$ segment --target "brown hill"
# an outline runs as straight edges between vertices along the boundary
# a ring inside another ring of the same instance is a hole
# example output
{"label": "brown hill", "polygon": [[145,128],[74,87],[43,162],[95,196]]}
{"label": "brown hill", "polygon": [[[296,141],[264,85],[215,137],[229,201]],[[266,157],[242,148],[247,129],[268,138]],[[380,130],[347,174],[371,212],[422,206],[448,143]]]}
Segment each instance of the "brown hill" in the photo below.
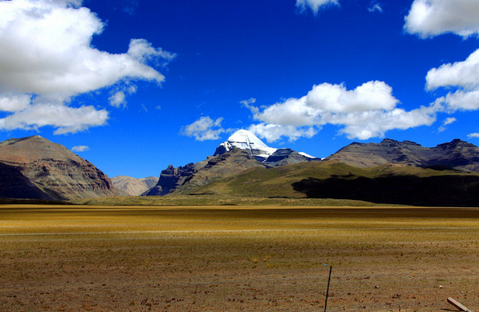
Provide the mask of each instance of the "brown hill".
{"label": "brown hill", "polygon": [[126,176],[116,176],[111,179],[116,189],[123,192],[128,195],[133,196],[138,196],[143,194],[156,185],[159,179],[158,177],[150,177],[137,179],[132,177]]}
{"label": "brown hill", "polygon": [[405,141],[401,142],[390,139],[386,139],[379,143],[353,143],[343,148],[334,154],[324,160],[336,161],[360,168],[372,167],[389,163],[398,164],[428,168],[445,169],[449,168],[462,171],[479,171],[479,148],[472,144],[458,139],[430,148],[424,147],[416,143],[409,141]]}
{"label": "brown hill", "polygon": [[[54,143],[40,136],[34,136],[30,137],[17,139],[10,139],[0,143],[0,162],[4,164],[15,168],[20,172],[32,183],[51,198],[63,200],[117,195],[117,192],[109,178],[101,171],[88,161],[76,155],[62,145]],[[3,195],[9,197],[7,193]]]}

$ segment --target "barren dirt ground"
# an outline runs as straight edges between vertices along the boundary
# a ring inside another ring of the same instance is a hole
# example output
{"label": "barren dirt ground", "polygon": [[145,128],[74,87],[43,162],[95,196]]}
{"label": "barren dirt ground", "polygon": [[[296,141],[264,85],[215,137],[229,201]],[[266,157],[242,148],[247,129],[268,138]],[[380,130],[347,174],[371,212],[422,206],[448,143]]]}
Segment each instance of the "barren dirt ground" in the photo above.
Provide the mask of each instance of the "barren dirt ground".
{"label": "barren dirt ground", "polygon": [[0,206],[0,311],[324,311],[329,269],[333,267],[327,311],[458,311],[445,301],[452,296],[471,309],[479,311],[479,209],[453,208],[306,208],[242,207],[172,207]]}

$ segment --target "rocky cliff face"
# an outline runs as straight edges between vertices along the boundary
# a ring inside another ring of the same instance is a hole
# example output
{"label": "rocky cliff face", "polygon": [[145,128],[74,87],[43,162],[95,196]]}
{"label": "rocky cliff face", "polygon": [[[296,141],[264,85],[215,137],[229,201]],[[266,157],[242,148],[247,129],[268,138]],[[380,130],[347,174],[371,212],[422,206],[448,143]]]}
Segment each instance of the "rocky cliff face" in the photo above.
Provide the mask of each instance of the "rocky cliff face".
{"label": "rocky cliff face", "polygon": [[183,167],[174,168],[171,164],[167,169],[162,171],[158,184],[147,193],[146,196],[162,196],[170,193],[174,191],[181,194],[187,194],[196,187],[208,184],[216,179],[223,178],[239,173],[254,167],[265,167],[262,163],[256,160],[254,156],[247,151],[242,150],[238,148],[233,148],[232,150],[217,156],[208,157],[206,160],[195,164],[191,163]]}
{"label": "rocky cliff face", "polygon": [[156,185],[159,179],[158,177],[150,177],[137,179],[132,177],[126,176],[116,176],[111,179],[116,189],[130,196],[137,196],[141,195],[149,190]]}
{"label": "rocky cliff face", "polygon": [[148,196],[163,196],[170,193],[184,184],[186,180],[194,174],[203,167],[202,164],[197,164],[191,163],[181,167],[175,168],[171,165],[166,169],[162,171],[158,182],[156,186],[150,189],[145,195]]}
{"label": "rocky cliff face", "polygon": [[457,139],[431,148],[424,147],[416,143],[409,141],[405,141],[401,142],[389,139],[386,139],[377,144],[373,143],[353,143],[343,148],[336,153],[324,159],[338,161],[356,167],[370,167],[390,163],[421,167],[446,168],[450,168],[463,171],[479,171],[479,148],[472,144]]}
{"label": "rocky cliff face", "polygon": [[0,162],[15,168],[25,176],[28,180],[53,199],[64,200],[105,196],[113,196],[118,194],[109,178],[101,171],[89,162],[76,155],[62,145],[51,142],[39,136],[34,136],[20,139],[12,139],[4,141],[0,143]]}

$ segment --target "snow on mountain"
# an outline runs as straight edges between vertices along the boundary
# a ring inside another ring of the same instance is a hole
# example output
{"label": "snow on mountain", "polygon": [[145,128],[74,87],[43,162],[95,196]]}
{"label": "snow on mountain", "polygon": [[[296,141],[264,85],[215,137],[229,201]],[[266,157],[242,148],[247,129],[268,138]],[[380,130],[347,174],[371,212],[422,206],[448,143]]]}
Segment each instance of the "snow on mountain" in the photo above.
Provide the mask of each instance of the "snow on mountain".
{"label": "snow on mountain", "polygon": [[316,159],[316,157],[315,157],[303,152],[298,152],[299,154],[308,158],[312,158]]}
{"label": "snow on mountain", "polygon": [[272,148],[268,146],[263,142],[254,134],[246,130],[238,130],[232,135],[228,139],[228,140],[220,144],[216,150],[214,156],[217,156],[229,151],[236,147],[249,152],[259,161],[264,161],[278,149]]}

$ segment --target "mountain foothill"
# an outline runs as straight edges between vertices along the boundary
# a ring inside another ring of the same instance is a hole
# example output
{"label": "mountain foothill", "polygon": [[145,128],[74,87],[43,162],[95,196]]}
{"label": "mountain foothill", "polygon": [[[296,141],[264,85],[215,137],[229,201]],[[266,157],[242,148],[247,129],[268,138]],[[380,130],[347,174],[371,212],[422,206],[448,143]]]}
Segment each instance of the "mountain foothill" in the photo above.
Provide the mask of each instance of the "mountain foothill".
{"label": "mountain foothill", "polygon": [[268,146],[252,133],[246,130],[239,130],[217,147],[213,155],[197,163],[190,163],[176,168],[170,165],[157,177],[153,176],[141,179],[124,176],[110,178],[91,163],[75,154],[65,147],[38,136],[7,140],[0,143],[0,198],[67,201],[99,197],[130,196],[218,195],[264,197],[326,198],[359,200],[374,203],[437,206],[479,206],[479,147],[458,139],[429,148],[410,141],[401,142],[386,138],[380,143],[352,143],[325,159],[321,159],[287,148],[276,149]]}

